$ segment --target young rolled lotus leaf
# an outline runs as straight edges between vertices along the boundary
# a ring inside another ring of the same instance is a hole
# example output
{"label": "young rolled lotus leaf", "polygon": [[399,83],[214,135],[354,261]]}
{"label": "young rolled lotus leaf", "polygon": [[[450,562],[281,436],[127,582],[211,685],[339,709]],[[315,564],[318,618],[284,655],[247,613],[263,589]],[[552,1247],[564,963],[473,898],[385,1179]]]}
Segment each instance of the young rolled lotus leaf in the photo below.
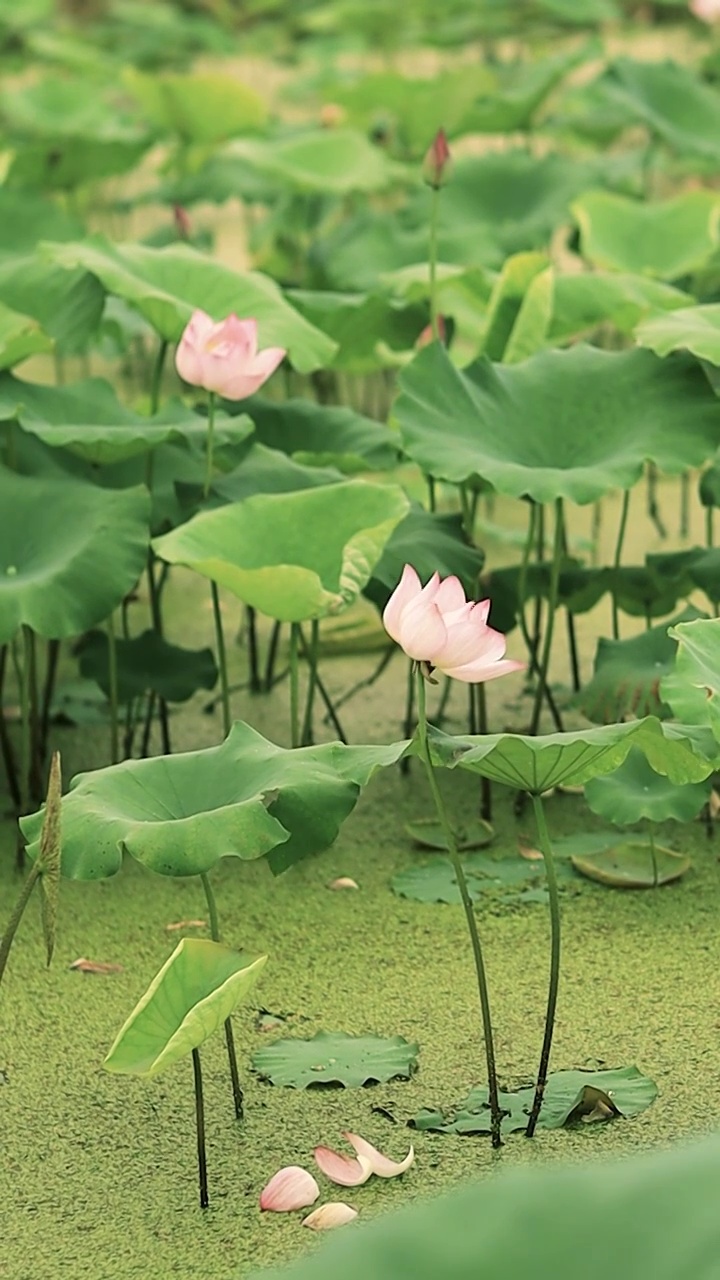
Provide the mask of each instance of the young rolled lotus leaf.
{"label": "young rolled lotus leaf", "polygon": [[59,752],[55,752],[52,757],[37,856],[26,879],[14,908],[0,938],[0,984],[6,968],[12,944],[36,881],[40,880],[42,926],[46,949],[47,963],[49,967],[54,953],[59,890],[61,851],[61,769]]}
{"label": "young rolled lotus leaf", "polygon": [[291,493],[258,495],[246,501],[203,513],[153,542],[156,553],[167,562],[184,564],[230,590],[247,604],[280,621],[298,622],[340,612],[353,602],[367,583],[389,537],[410,506],[401,488],[393,485],[377,485],[357,480]]}
{"label": "young rolled lotus leaf", "polygon": [[118,1034],[102,1066],[109,1072],[152,1078],[187,1055],[192,1053],[195,1093],[200,1204],[203,1209],[208,1205],[207,1169],[200,1046],[227,1020],[240,1000],[244,999],[258,978],[267,960],[266,955],[251,959],[213,941],[184,938],[160,970]]}
{"label": "young rolled lotus leaf", "polygon": [[706,189],[685,192],[668,200],[643,203],[614,193],[599,191],[587,192],[573,203],[572,212],[580,228],[582,255],[594,265],[606,269],[649,275],[667,280],[675,280],[701,268],[713,253],[718,242],[718,222],[720,215],[720,196]]}
{"label": "young rolled lotus leaf", "polygon": [[524,789],[533,795],[540,795],[554,787],[584,785],[589,779],[616,770],[634,746],[644,753],[652,767],[676,783],[697,782],[707,777],[713,769],[713,760],[719,753],[707,731],[660,721],[649,715],[641,720],[557,734],[527,736],[512,734],[452,737],[430,726],[430,740],[433,756],[439,765],[450,768],[461,767],[512,787]]}
{"label": "young rolled lotus leaf", "polygon": [[[580,345],[561,351],[542,352],[517,365],[498,365],[482,359],[462,371],[455,368],[443,346],[436,343],[419,352],[400,377],[400,393],[393,410],[406,452],[428,474],[457,484],[480,474],[501,493],[545,503],[565,497],[584,505],[615,488],[629,489],[638,481],[648,458],[670,474],[705,462],[715,452],[720,436],[717,401],[700,367],[690,358],[664,363],[642,350],[612,353]],[[533,404],[532,450],[528,450],[526,404]]]}
{"label": "young rolled lotus leaf", "polygon": [[52,341],[34,318],[18,313],[0,301],[0,370],[9,368],[36,353],[52,350]]}
{"label": "young rolled lotus leaf", "polygon": [[712,303],[695,306],[687,306],[661,314],[650,315],[639,323],[634,331],[637,344],[649,349],[659,356],[664,357],[675,351],[685,350],[713,365],[720,365],[720,304]]}
{"label": "young rolled lotus leaf", "polygon": [[237,271],[185,245],[174,245],[159,250],[139,244],[114,245],[99,235],[75,243],[46,245],[43,251],[49,260],[71,270],[82,268],[97,278],[108,292],[124,299],[150,323],[165,341],[174,342],[179,340],[194,310],[200,308],[219,321],[232,312],[254,316],[258,321],[260,346],[276,345],[285,347],[294,366],[301,372],[309,372],[328,363],[335,349],[333,341],[311,325],[286,301],[277,285],[268,277],[256,272]]}
{"label": "young rolled lotus leaf", "polygon": [[149,496],[143,487],[114,492],[68,476],[40,478],[23,476],[0,467],[0,584],[0,643],[9,643],[22,624],[44,638],[62,638],[80,633],[107,617],[139,579],[146,561],[149,536]]}
{"label": "young rolled lotus leaf", "polygon": [[[75,382],[71,386],[55,387],[25,382],[6,374],[0,377],[0,420],[16,419],[22,428],[53,448],[65,449],[93,464],[106,465],[120,462],[144,454],[172,440],[204,444],[207,433],[207,420],[178,401],[170,401],[153,417],[137,413],[122,404],[110,383],[98,378]],[[252,424],[246,414],[231,418],[219,413],[215,421],[215,434],[218,448],[239,443],[252,433]]]}
{"label": "young rolled lotus leaf", "polygon": [[[220,747],[138,760],[76,776],[62,804],[63,840],[62,873],[73,879],[99,879],[119,872],[124,851],[157,873],[174,876],[199,875],[211,869],[221,857],[234,856],[247,861],[269,854],[271,870],[280,872],[304,856],[329,847],[357,801],[360,791],[377,769],[395,763],[405,751],[405,742],[386,746],[345,746],[338,742],[291,751],[278,747],[240,721]],[[42,822],[42,812],[20,820],[31,858],[36,855]]]}

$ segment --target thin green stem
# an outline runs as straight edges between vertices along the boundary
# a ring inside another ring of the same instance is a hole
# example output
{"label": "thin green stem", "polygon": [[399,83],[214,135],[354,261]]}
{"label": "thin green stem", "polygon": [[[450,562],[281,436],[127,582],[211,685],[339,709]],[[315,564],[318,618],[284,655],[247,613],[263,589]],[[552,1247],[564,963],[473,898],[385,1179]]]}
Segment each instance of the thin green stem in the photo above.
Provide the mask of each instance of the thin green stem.
{"label": "thin green stem", "polygon": [[164,366],[169,344],[167,340],[161,339],[157,351],[152,371],[150,387],[150,414],[155,415],[159,409],[160,396]]}
{"label": "thin green stem", "polygon": [[561,951],[561,928],[559,894],[553,853],[541,796],[533,793],[532,798],[540,847],[543,856],[549,899],[551,926],[551,952],[549,985],[544,1034],[534,1098],[526,1131],[526,1137],[533,1137],[540,1113],[547,1079],[553,1036],[559,984]]}
{"label": "thin green stem", "polygon": [[448,852],[462,901],[471,941],[476,972],[487,1066],[489,1105],[490,1103],[492,1145],[496,1148],[501,1145],[501,1131],[502,1113],[499,1102],[490,1003],[482,948],[473,906],[459,853],[455,836],[435,774],[429,745],[426,709],[425,681],[422,672],[418,667],[416,683],[418,719],[418,741],[432,796],[447,845]]}
{"label": "thin green stem", "polygon": [[109,694],[111,763],[116,764],[119,759],[119,715],[118,692],[118,672],[116,639],[113,614],[111,612],[107,620],[108,650]]}
{"label": "thin green stem", "polygon": [[686,470],[682,474],[680,480],[680,511],[679,536],[684,539],[688,538],[690,530],[690,472]]}
{"label": "thin green stem", "polygon": [[[478,732],[485,737],[489,731],[487,708],[486,687],[484,683],[469,686],[475,690],[477,712]],[[481,776],[481,801],[480,814],[482,819],[488,822],[492,821],[492,786],[491,779]]]}
{"label": "thin green stem", "polygon": [[316,618],[311,623],[310,643],[306,643],[305,638],[301,630],[300,637],[304,655],[308,663],[309,670],[304,713],[300,741],[302,745],[310,745],[313,741],[313,716],[315,696],[318,680],[319,622]]}
{"label": "thin green stem", "polygon": [[436,341],[440,341],[440,332],[437,307],[437,269],[438,247],[438,223],[440,192],[440,187],[432,187],[431,194],[428,258],[429,264],[429,293],[430,315],[432,336]]}
{"label": "thin green stem", "polygon": [[548,679],[554,629],[555,616],[557,611],[560,570],[563,553],[564,539],[564,519],[562,498],[557,498],[555,504],[555,531],[545,629],[543,640],[543,650],[530,729],[532,735],[538,733],[543,697],[549,688]]}
{"label": "thin green stem", "polygon": [[291,745],[294,749],[300,745],[299,680],[299,648],[300,630],[298,622],[291,622],[290,627],[289,661],[290,665],[290,719]]}
{"label": "thin green stem", "polygon": [[248,651],[249,679],[249,689],[252,694],[260,693],[262,689],[259,667],[259,659],[256,610],[253,606],[247,605],[245,611],[246,628]]}
{"label": "thin green stem", "polygon": [[706,544],[708,548],[712,548],[714,544],[714,508],[710,506],[706,508],[705,522],[706,540]]}
{"label": "thin green stem", "polygon": [[203,1087],[201,1063],[198,1048],[192,1048],[192,1055],[195,1099],[199,1192],[200,1208],[205,1209],[209,1206],[207,1171],[207,1163],[205,1133]]}
{"label": "thin green stem", "polygon": [[1,984],[13,941],[35,884],[41,873],[41,860],[37,857],[26,878],[17,902],[0,940],[0,982]]}
{"label": "thin green stem", "polygon": [[208,399],[208,416],[206,442],[206,465],[205,478],[203,488],[203,499],[207,499],[211,487],[213,471],[214,429],[215,421],[215,393],[210,391]]}
{"label": "thin green stem", "polygon": [[[614,557],[613,566],[615,570],[619,569],[621,562],[623,547],[627,526],[630,498],[630,490],[624,490],[620,519]],[[619,640],[619,613],[616,590],[614,588],[612,598],[612,631],[614,640]]]}
{"label": "thin green stem", "polygon": [[649,827],[649,843],[651,856],[653,876],[653,887],[657,888],[659,884],[659,871],[653,830],[651,824]]}
{"label": "thin green stem", "polygon": [[525,609],[527,589],[527,579],[530,555],[536,540],[536,526],[538,507],[534,501],[530,499],[529,510],[528,529],[522,555],[518,579],[518,621],[528,652],[531,663],[536,656],[536,649],[531,638],[525,614]]}
{"label": "thin green stem", "polygon": [[[244,1116],[244,1098],[239,1075],[232,1023],[229,1016],[225,1021],[224,1025],[228,1059],[236,1119],[242,1120]],[[215,896],[207,873],[201,873],[200,877],[203,887],[207,904],[211,937],[216,942],[221,942],[217,906]]]}
{"label": "thin green stem", "polygon": [[4,711],[4,691],[5,673],[7,668],[8,644],[3,644],[0,648],[0,749],[5,767],[8,785],[15,809],[19,814],[21,809],[22,797],[15,756],[9,733]]}
{"label": "thin green stem", "polygon": [[232,727],[226,653],[222,619],[222,614],[217,584],[211,580],[211,592],[218,664],[220,676],[223,719],[223,734],[226,739]]}
{"label": "thin green stem", "polygon": [[22,660],[20,674],[21,747],[20,758],[20,784],[22,801],[21,806],[22,812],[26,812],[29,798],[29,782],[32,742],[31,707],[32,638],[31,629],[23,623],[22,630]]}

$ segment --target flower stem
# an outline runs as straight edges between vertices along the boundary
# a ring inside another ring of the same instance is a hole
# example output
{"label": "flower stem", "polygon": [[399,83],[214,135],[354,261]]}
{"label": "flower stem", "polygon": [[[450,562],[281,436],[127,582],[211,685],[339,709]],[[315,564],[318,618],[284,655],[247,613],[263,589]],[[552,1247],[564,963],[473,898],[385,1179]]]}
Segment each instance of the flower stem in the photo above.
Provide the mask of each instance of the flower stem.
{"label": "flower stem", "polygon": [[217,584],[211,580],[211,591],[218,663],[220,675],[223,719],[223,729],[224,737],[228,736],[231,726],[231,716],[226,652],[222,620],[222,614]]}
{"label": "flower stem", "polygon": [[300,631],[300,638],[304,655],[309,665],[308,682],[301,734],[301,745],[311,745],[313,741],[313,714],[316,688],[318,683],[317,676],[319,637],[319,623],[317,619],[312,619],[311,624],[310,642],[306,643],[304,635]]}
{"label": "flower stem", "polygon": [[161,339],[157,351],[153,367],[150,386],[150,414],[154,415],[158,412],[164,365],[169,345],[166,339]]}
{"label": "flower stem", "polygon": [[197,1048],[192,1048],[192,1054],[196,1111],[196,1124],[200,1207],[205,1210],[209,1204],[207,1176],[207,1165],[205,1135],[203,1086],[200,1056]]}
{"label": "flower stem", "polygon": [[549,985],[544,1035],[534,1099],[526,1131],[526,1137],[533,1137],[538,1120],[544,1095],[553,1036],[559,983],[561,950],[561,929],[559,895],[554,859],[541,796],[533,793],[532,799],[540,846],[543,856],[548,890],[551,922],[551,952]]}
{"label": "flower stem", "polygon": [[108,651],[109,693],[111,764],[117,764],[119,757],[118,687],[117,649],[113,615],[111,611],[107,620]]}
{"label": "flower stem", "polygon": [[653,887],[657,888],[659,884],[659,871],[656,851],[653,831],[651,824],[649,827],[649,843],[651,856],[653,876]]}
{"label": "flower stem", "polygon": [[428,257],[429,265],[429,291],[430,315],[432,336],[436,341],[440,341],[440,332],[437,308],[437,288],[438,222],[440,191],[440,187],[432,187],[431,192]]}
{"label": "flower stem", "polygon": [[215,421],[215,393],[210,391],[208,399],[208,420],[206,440],[206,465],[205,478],[203,488],[203,499],[207,499],[210,489],[212,480],[213,470],[214,429]]}
{"label": "flower stem", "polygon": [[549,688],[548,675],[551,655],[555,616],[557,609],[560,571],[564,542],[564,522],[562,497],[555,501],[555,520],[554,541],[545,629],[543,640],[543,650],[540,665],[530,730],[532,736],[538,732],[543,699]]}
{"label": "flower stem", "polygon": [[[226,1043],[236,1119],[242,1120],[244,1116],[244,1098],[239,1076],[231,1017],[227,1017],[224,1024]],[[210,931],[212,940],[219,943],[221,941],[216,899],[207,873],[201,873],[200,877],[204,891],[208,910]]]}
{"label": "flower stem", "polygon": [[[613,565],[614,570],[618,570],[620,566],[629,510],[630,490],[624,490],[620,521],[616,543]],[[616,585],[613,590],[612,601],[612,631],[614,640],[619,640],[619,612],[617,602]]]}
{"label": "flower stem", "polygon": [[428,739],[428,725],[426,713],[425,680],[419,668],[416,681],[418,720],[418,742],[439,820],[446,840],[448,851],[464,909],[472,946],[477,979],[487,1066],[488,1090],[491,1118],[492,1146],[497,1149],[501,1144],[501,1129],[502,1113],[499,1102],[489,996],[482,948],[473,907],[455,837],[441,792],[436,779]]}
{"label": "flower stem", "polygon": [[289,653],[290,675],[290,715],[291,745],[294,749],[300,745],[299,694],[299,658],[298,653],[300,630],[299,623],[293,621],[290,625],[290,644]]}

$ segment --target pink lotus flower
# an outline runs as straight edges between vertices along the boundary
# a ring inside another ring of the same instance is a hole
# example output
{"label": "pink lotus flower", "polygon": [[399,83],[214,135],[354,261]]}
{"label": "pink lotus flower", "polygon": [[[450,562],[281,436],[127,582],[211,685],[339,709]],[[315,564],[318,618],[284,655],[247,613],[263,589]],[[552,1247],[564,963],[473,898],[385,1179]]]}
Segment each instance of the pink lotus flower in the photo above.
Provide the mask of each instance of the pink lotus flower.
{"label": "pink lotus flower", "polygon": [[195,309],[184,331],[177,349],[175,362],[178,373],[188,383],[218,394],[230,400],[242,400],[258,391],[280,364],[286,353],[284,348],[271,347],[258,351],[256,319],[239,319],[234,313],[218,324],[202,310]]}
{"label": "pink lotus flower", "polygon": [[270,1180],[260,1195],[260,1208],[265,1211],[286,1212],[307,1207],[315,1202],[321,1193],[315,1178],[310,1173],[298,1166],[289,1166],[278,1171]]}
{"label": "pink lotus flower", "polygon": [[358,1217],[358,1211],[343,1202],[330,1202],[316,1209],[302,1221],[302,1226],[316,1230],[324,1230],[344,1225]]}
{"label": "pink lotus flower", "polygon": [[470,683],[484,682],[524,668],[522,663],[504,658],[506,643],[505,636],[486,625],[491,601],[467,602],[459,578],[452,576],[442,580],[436,572],[424,587],[412,566],[405,565],[400,583],[391,596],[383,612],[383,622],[386,630],[410,658],[455,679]]}
{"label": "pink lotus flower", "polygon": [[358,1135],[346,1131],[343,1135],[356,1152],[356,1159],[323,1146],[316,1147],[313,1154],[320,1169],[331,1181],[343,1186],[356,1186],[364,1184],[373,1174],[382,1178],[396,1177],[405,1172],[414,1162],[414,1148],[411,1146],[407,1155],[401,1163],[392,1161],[371,1144]]}
{"label": "pink lotus flower", "polygon": [[690,0],[689,8],[693,15],[701,21],[710,24],[720,21],[720,0]]}

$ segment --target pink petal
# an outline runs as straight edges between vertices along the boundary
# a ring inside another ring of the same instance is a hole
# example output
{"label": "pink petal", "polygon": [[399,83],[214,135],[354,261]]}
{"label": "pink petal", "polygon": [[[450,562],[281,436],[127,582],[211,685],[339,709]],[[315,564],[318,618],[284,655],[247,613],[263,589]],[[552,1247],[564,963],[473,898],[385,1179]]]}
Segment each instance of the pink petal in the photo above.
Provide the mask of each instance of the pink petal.
{"label": "pink petal", "polygon": [[315,1178],[310,1173],[298,1166],[289,1166],[278,1171],[270,1180],[260,1195],[260,1209],[268,1211],[285,1212],[307,1207],[315,1202],[321,1193]]}
{"label": "pink petal", "polygon": [[406,606],[419,595],[422,589],[419,577],[413,567],[407,564],[404,567],[400,582],[391,595],[385,607],[382,617],[385,628],[392,639],[399,643],[399,626],[402,613]]}
{"label": "pink petal", "polygon": [[421,596],[403,611],[400,623],[399,643],[408,657],[417,661],[434,662],[437,655],[442,651],[447,639],[447,631],[440,611],[434,603],[429,603]]}
{"label": "pink petal", "polygon": [[215,323],[209,314],[200,309],[195,309],[192,313],[181,339],[187,338],[192,344],[197,345],[205,342],[215,327]]}
{"label": "pink petal", "polygon": [[364,1184],[371,1175],[372,1170],[367,1160],[353,1158],[323,1146],[319,1146],[314,1149],[314,1157],[321,1171],[332,1181],[341,1186],[355,1186]]}
{"label": "pink petal", "polygon": [[435,602],[444,616],[449,612],[460,608],[465,605],[466,601],[465,593],[461,583],[456,576],[450,576],[442,581],[435,596]]}
{"label": "pink petal", "polygon": [[407,1155],[401,1163],[392,1161],[366,1140],[358,1135],[346,1131],[343,1135],[356,1151],[359,1161],[367,1163],[372,1173],[384,1179],[401,1175],[413,1164],[415,1156],[412,1144]]}
{"label": "pink petal", "polygon": [[222,389],[220,393],[227,399],[236,401],[244,399],[256,393],[280,364],[286,353],[282,348],[269,348],[242,367],[238,367],[232,356],[227,358],[226,367],[222,375]]}
{"label": "pink petal", "polygon": [[241,319],[233,312],[224,322],[223,329],[228,341],[246,355],[249,360],[253,360],[257,352],[257,321],[253,318]]}
{"label": "pink petal", "polygon": [[315,1230],[324,1230],[344,1225],[354,1220],[358,1215],[357,1210],[342,1202],[330,1202],[315,1210],[303,1220],[302,1225]]}
{"label": "pink petal", "polygon": [[514,660],[504,659],[489,663],[484,658],[480,658],[476,661],[452,668],[438,668],[446,675],[452,678],[469,683],[477,683],[486,682],[517,671],[525,670],[525,664]]}
{"label": "pink petal", "polygon": [[269,378],[275,371],[287,354],[286,349],[278,347],[268,347],[259,352],[253,359],[251,369],[253,376],[262,378],[263,382]]}

